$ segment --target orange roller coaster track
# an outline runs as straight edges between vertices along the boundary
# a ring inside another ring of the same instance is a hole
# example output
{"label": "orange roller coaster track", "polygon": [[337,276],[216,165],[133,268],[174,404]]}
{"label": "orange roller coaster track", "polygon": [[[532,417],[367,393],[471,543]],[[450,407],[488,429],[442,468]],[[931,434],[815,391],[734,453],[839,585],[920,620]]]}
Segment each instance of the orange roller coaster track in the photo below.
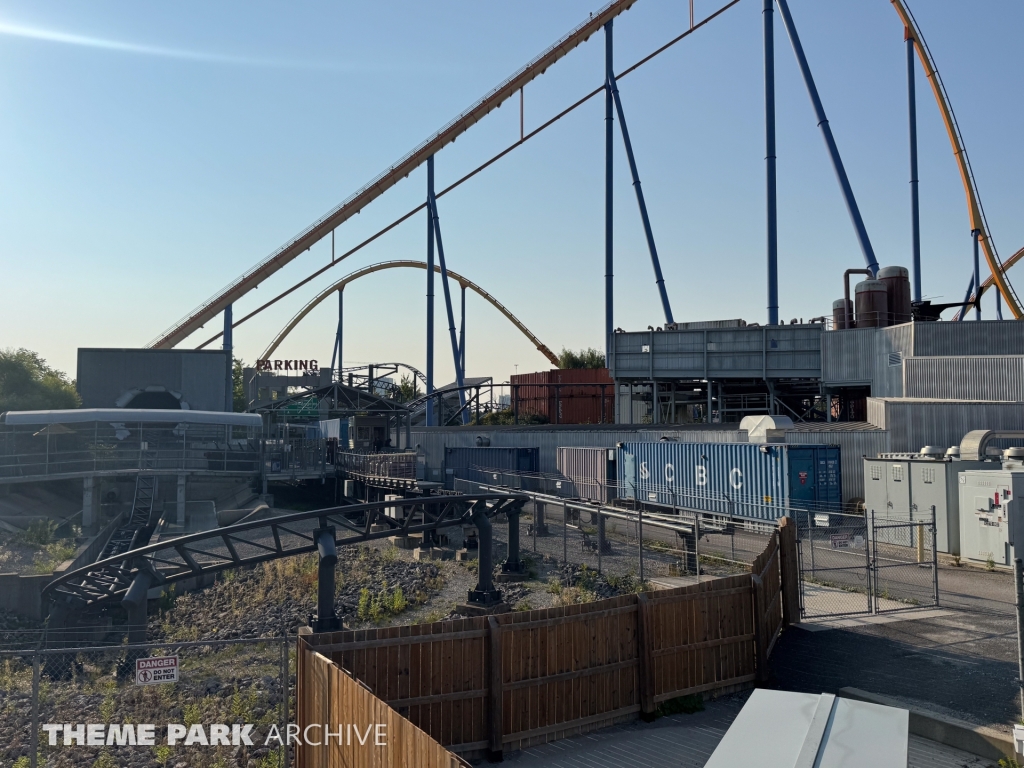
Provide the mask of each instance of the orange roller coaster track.
{"label": "orange roller coaster track", "polygon": [[[336,292],[342,290],[350,283],[364,276],[385,270],[399,268],[412,268],[425,270],[428,266],[425,262],[413,260],[396,260],[374,264],[356,271],[342,278],[320,293],[299,310],[288,323],[276,336],[261,356],[262,360],[270,358],[284,340],[313,309]],[[448,277],[457,282],[464,288],[469,288],[483,298],[500,312],[555,366],[559,365],[558,357],[545,345],[517,318],[503,305],[489,293],[467,278],[448,269]],[[434,271],[440,275],[440,266],[435,266]]]}
{"label": "orange roller coaster track", "polygon": [[890,0],[904,25],[911,33],[917,43],[914,47],[930,85],[944,123],[960,173],[966,196],[971,228],[979,232],[979,242],[991,271],[991,279],[985,282],[986,287],[995,283],[1015,319],[1023,319],[1024,311],[1005,273],[1010,263],[1003,265],[998,256],[986,219],[964,141],[958,125],[947,93],[927,44],[915,19],[904,0]]}

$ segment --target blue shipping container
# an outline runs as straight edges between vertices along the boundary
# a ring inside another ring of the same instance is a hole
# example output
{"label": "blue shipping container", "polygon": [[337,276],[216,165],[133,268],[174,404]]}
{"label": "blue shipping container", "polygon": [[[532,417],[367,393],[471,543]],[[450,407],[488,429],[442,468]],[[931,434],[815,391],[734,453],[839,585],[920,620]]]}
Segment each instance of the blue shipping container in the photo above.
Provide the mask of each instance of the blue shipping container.
{"label": "blue shipping container", "polygon": [[617,467],[620,496],[645,502],[701,510],[725,515],[771,520],[790,514],[790,510],[838,510],[842,502],[839,447],[820,445],[697,443],[651,442],[653,443],[619,443]]}

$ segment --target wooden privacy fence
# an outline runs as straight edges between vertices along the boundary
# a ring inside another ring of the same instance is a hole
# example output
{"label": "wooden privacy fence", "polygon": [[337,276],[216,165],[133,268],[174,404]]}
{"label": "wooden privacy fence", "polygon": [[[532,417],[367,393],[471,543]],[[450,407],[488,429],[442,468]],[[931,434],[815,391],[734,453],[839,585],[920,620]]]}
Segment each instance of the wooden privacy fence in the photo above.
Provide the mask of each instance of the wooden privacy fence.
{"label": "wooden privacy fence", "polygon": [[[673,698],[703,692],[724,693],[765,678],[767,659],[783,626],[782,563],[779,533],[774,531],[764,552],[753,562],[751,573],[712,580],[685,587],[615,597],[586,604],[417,625],[302,635],[299,657],[328,657],[339,679],[349,673],[397,713],[441,745],[461,754],[498,753],[568,736],[640,716],[653,716],[659,703]],[[305,661],[299,672],[299,725],[323,721],[330,697],[307,689],[324,685]]]}
{"label": "wooden privacy fence", "polygon": [[[298,656],[297,722],[301,725],[296,764],[304,768],[454,768],[467,765],[372,693],[368,688],[321,654],[307,649]],[[329,746],[314,746],[318,742]]]}

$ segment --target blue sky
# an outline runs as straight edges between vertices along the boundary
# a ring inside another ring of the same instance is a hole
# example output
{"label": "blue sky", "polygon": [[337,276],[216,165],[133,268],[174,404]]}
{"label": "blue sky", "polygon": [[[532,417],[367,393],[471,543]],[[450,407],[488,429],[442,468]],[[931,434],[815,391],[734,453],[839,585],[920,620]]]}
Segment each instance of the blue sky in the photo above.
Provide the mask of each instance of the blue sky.
{"label": "blue sky", "polygon": [[[73,375],[78,346],[140,347],[357,189],[600,6],[592,0],[355,4],[56,2],[1,1],[0,10],[0,346],[29,347]],[[744,0],[713,22],[620,82],[620,90],[676,319],[765,318],[763,112],[760,2]],[[601,346],[603,317],[603,101],[598,97],[439,202],[448,265],[487,288],[553,349]],[[889,2],[789,2],[880,264],[910,264],[905,58],[902,27]],[[996,242],[1004,259],[1024,245],[1024,146],[1020,140],[1024,60],[1015,54],[1024,29],[1024,7],[1012,0],[978,0],[969,13],[951,0],[912,2],[957,111]],[[783,28],[776,13],[781,316],[787,319],[827,314],[841,291],[841,272],[864,263]],[[970,272],[971,244],[963,190],[934,101],[918,68],[919,139],[925,295],[944,302],[962,298]],[[394,360],[424,365],[424,272],[395,270],[365,278],[346,290],[345,363]],[[622,146],[616,134],[616,326],[638,330],[663,321]],[[393,231],[236,331],[236,353],[251,362],[305,301],[346,273],[382,260],[426,257],[424,214]],[[545,359],[495,311],[473,295],[468,302],[467,373],[494,377],[547,368]],[[597,35],[525,89],[527,131],[602,82],[603,41]],[[641,0],[615,23],[616,67],[619,71],[688,27],[688,5],[678,0]],[[518,105],[506,104],[437,156],[437,183],[441,188],[518,138]],[[337,230],[336,249],[344,251],[423,200],[426,174],[422,169]],[[337,308],[330,300],[308,316],[277,354],[329,361]],[[328,238],[236,305],[236,318],[331,259]],[[438,285],[437,379],[454,377]],[[695,0],[698,20],[721,3]],[[209,325],[186,343],[194,346],[212,334]]]}

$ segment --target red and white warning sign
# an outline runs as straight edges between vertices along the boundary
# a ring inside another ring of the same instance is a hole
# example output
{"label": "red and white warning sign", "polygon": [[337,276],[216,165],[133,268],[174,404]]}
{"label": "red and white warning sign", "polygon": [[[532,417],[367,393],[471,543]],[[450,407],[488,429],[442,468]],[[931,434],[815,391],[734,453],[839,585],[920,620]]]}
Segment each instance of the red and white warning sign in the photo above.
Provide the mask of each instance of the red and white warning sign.
{"label": "red and white warning sign", "polygon": [[136,685],[146,685],[177,682],[179,678],[179,656],[170,656],[136,659]]}

